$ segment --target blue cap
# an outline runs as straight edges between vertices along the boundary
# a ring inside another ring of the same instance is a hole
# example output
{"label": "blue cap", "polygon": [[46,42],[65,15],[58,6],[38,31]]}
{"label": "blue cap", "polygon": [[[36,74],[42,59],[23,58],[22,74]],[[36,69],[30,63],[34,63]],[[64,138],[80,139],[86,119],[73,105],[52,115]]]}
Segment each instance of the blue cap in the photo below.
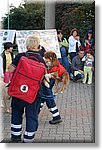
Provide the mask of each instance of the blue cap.
{"label": "blue cap", "polygon": [[88,30],[88,33],[91,34],[92,34],[92,30]]}

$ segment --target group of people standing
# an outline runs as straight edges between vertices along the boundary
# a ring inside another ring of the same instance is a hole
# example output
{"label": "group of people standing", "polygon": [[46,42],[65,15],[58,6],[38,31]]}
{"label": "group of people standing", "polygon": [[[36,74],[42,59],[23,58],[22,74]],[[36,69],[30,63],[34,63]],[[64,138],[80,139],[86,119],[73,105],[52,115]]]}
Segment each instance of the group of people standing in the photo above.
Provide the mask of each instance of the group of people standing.
{"label": "group of people standing", "polygon": [[[64,37],[61,30],[60,30],[57,32],[59,44],[60,49],[61,57],[59,60],[62,65],[63,65],[70,75],[71,79],[76,82],[77,81],[80,79],[83,79],[83,83],[84,83],[88,82],[86,83],[90,84],[92,83],[92,79],[94,68],[94,60],[95,54],[94,56],[95,50],[95,45],[92,30],[88,30],[86,37],[82,38],[82,39],[80,38],[78,30],[75,28],[71,30],[70,35],[68,39],[68,40]],[[87,78],[88,75],[88,80]]]}

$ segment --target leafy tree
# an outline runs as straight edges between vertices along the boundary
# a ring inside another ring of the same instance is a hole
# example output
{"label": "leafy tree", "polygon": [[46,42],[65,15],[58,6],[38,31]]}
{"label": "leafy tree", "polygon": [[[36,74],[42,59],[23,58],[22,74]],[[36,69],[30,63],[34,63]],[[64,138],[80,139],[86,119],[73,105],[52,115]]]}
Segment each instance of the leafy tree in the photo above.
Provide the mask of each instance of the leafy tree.
{"label": "leafy tree", "polygon": [[[68,37],[69,37],[71,29],[73,28],[77,28],[79,31],[81,37],[85,36],[87,32],[88,29],[92,29],[94,33],[95,31],[95,2],[85,3],[73,3],[75,2],[70,3],[66,3],[64,2],[60,3],[56,1],[56,5],[55,20],[55,28],[58,29],[62,29],[65,36]],[[27,30],[45,29],[45,5],[44,1],[43,1],[39,3],[27,3],[25,0],[25,3],[21,5],[17,8],[13,6],[11,6],[10,13],[10,29],[23,30]],[[7,18],[8,17],[4,18],[4,29],[7,29]]]}
{"label": "leafy tree", "polygon": [[[10,29],[23,30],[27,30],[27,29],[31,30],[34,29],[32,30],[36,29],[34,30],[39,29],[44,29],[44,20],[45,8],[44,3],[26,3],[22,5],[21,5],[17,8],[13,6],[11,6],[9,17],[11,19],[9,19],[10,21]],[[3,21],[4,29],[7,29],[7,20],[8,18],[6,18],[8,17],[4,18],[4,23]]]}
{"label": "leafy tree", "polygon": [[57,3],[56,6],[56,29],[62,29],[63,32],[66,37],[68,37],[70,34],[70,32],[72,28],[76,28],[78,29],[81,36],[81,37],[85,36],[88,30],[91,29],[92,29],[94,33],[95,31],[95,4],[94,2],[92,3],[65,3],[67,4],[63,3],[59,3],[61,4]]}

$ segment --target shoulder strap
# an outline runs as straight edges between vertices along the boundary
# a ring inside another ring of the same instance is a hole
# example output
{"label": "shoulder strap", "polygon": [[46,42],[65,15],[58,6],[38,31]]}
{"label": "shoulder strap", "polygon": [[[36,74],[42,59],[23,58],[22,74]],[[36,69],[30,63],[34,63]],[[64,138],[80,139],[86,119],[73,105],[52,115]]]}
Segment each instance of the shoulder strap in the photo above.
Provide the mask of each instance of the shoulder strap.
{"label": "shoulder strap", "polygon": [[[33,55],[31,56],[28,54],[30,53],[34,54],[35,53],[30,52],[26,52],[25,55],[27,58],[40,62],[38,61],[40,60]],[[36,53],[37,54],[36,52],[35,55]]]}

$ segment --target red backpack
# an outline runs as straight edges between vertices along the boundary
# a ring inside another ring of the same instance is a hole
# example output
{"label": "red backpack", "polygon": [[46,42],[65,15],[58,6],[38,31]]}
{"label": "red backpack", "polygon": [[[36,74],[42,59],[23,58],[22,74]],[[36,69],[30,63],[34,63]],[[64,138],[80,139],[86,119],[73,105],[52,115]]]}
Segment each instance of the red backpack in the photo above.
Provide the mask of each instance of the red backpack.
{"label": "red backpack", "polygon": [[[22,56],[20,59],[19,63],[18,64],[15,72],[13,76],[8,90],[8,94],[11,96],[13,96],[25,101],[31,104],[35,100],[39,89],[40,89],[40,85],[42,82],[45,72],[46,69],[44,64],[40,62],[33,60],[29,57]],[[33,57],[32,55],[31,57]],[[36,59],[35,57],[34,59]]]}

